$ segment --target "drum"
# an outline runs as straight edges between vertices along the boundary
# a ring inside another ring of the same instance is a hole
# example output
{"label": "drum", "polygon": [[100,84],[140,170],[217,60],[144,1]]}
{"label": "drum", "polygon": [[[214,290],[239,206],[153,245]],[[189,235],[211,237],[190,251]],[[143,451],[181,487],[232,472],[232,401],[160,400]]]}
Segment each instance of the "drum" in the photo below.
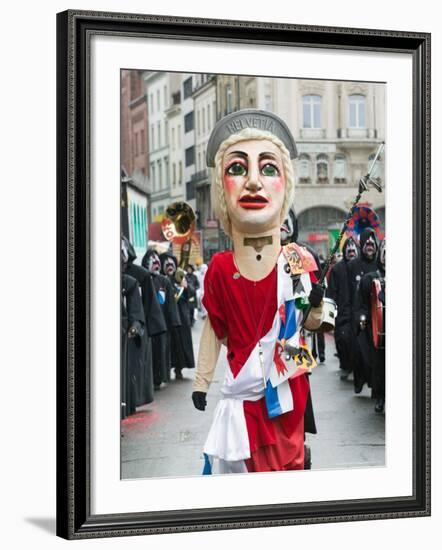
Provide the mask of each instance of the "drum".
{"label": "drum", "polygon": [[385,304],[380,299],[380,294],[382,290],[382,285],[380,279],[374,279],[372,283],[371,292],[371,323],[373,344],[376,349],[384,349],[385,345]]}
{"label": "drum", "polygon": [[325,297],[323,300],[323,318],[322,323],[317,332],[328,332],[334,330],[335,326],[335,321],[337,314],[337,305],[335,301],[331,298]]}

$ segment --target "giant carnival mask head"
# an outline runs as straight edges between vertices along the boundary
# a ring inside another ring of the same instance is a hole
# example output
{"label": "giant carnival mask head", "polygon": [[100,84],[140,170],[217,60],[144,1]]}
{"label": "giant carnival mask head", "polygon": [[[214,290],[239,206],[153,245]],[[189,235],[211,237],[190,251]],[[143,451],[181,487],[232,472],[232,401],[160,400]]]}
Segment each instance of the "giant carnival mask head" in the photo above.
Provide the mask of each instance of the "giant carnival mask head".
{"label": "giant carnival mask head", "polygon": [[279,227],[285,218],[289,207],[293,203],[294,177],[291,159],[296,158],[297,154],[295,142],[286,124],[275,114],[260,110],[248,109],[231,113],[219,121],[214,128],[208,142],[206,160],[208,166],[214,168],[212,187],[212,203],[225,232],[231,236],[233,227],[239,233],[256,233]]}
{"label": "giant carnival mask head", "polygon": [[360,236],[360,245],[362,253],[368,260],[372,260],[375,258],[378,248],[378,244],[376,235],[375,231],[371,228],[367,228],[363,230]]}
{"label": "giant carnival mask head", "polygon": [[148,250],[144,256],[142,260],[142,265],[151,273],[155,275],[159,274],[161,270],[161,265],[159,257],[155,250]]}

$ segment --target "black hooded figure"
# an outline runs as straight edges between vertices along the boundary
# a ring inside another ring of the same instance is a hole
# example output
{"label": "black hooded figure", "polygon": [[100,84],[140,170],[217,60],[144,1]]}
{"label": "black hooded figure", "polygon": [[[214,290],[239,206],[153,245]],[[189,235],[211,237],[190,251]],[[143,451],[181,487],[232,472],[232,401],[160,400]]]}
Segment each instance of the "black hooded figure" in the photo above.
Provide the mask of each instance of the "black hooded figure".
{"label": "black hooded figure", "polygon": [[145,320],[142,302],[137,281],[132,277],[123,272],[121,282],[122,286],[121,291],[121,419],[135,412],[135,408],[141,402],[140,390],[138,382],[145,358],[146,351],[145,324]]}
{"label": "black hooded figure", "polygon": [[373,228],[369,227],[363,230],[360,236],[359,242],[360,246],[360,256],[351,260],[348,264],[350,298],[353,335],[357,342],[359,349],[353,365],[355,393],[360,393],[365,382],[370,388],[372,385],[372,374],[370,344],[368,332],[361,329],[366,318],[366,312],[361,302],[359,288],[362,277],[367,273],[373,272],[377,270],[377,262],[378,242],[376,233]]}
{"label": "black hooded figure", "polygon": [[[385,352],[384,341],[377,349],[374,344],[371,319],[372,311],[372,305],[373,281],[378,279],[381,289],[379,296],[380,302],[385,309],[386,301],[385,272],[386,244],[385,238],[380,244],[376,264],[377,270],[364,275],[361,280],[360,287],[360,295],[361,309],[365,314],[367,321],[363,329],[368,336],[368,340],[370,344],[372,371],[372,397],[376,399],[375,412],[380,413],[384,412],[385,396]],[[385,332],[385,325],[383,329]]]}
{"label": "black hooded figure", "polygon": [[152,357],[154,384],[154,389],[159,389],[162,382],[166,382],[170,381],[170,368],[171,363],[170,356],[173,339],[173,332],[177,327],[181,326],[181,322],[177,304],[175,297],[175,291],[168,277],[161,273],[161,264],[158,253],[154,250],[148,250],[142,260],[142,266],[150,272],[158,301],[162,310],[163,316],[167,325],[167,332],[156,336],[152,336]]}
{"label": "black hooded figure", "polygon": [[122,238],[122,246],[125,250],[127,255],[127,261],[122,269],[124,273],[136,279],[140,288],[145,319],[146,334],[145,335],[146,342],[144,360],[137,378],[137,385],[139,394],[136,405],[138,406],[149,403],[153,401],[153,378],[151,344],[151,337],[164,333],[168,329],[163,314],[157,298],[151,275],[144,267],[134,264],[136,257],[135,249],[124,235]]}
{"label": "black hooded figure", "polygon": [[186,286],[187,284],[184,275],[181,285],[176,282],[175,274],[177,270],[178,264],[176,257],[168,251],[160,255],[161,265],[163,274],[168,277],[174,289],[176,302],[177,300],[179,314],[182,326],[175,328],[172,332],[173,353],[171,353],[171,366],[175,372],[175,377],[178,379],[182,378],[182,368],[195,368],[195,364],[192,339],[191,329],[190,310],[188,300],[188,292]]}
{"label": "black hooded figure", "polygon": [[353,369],[353,363],[357,354],[357,350],[353,336],[350,291],[348,265],[351,260],[359,256],[359,248],[355,239],[351,236],[346,239],[342,249],[342,260],[336,263],[331,270],[328,282],[327,295],[337,303],[337,316],[335,322],[334,338],[342,372],[341,379],[345,381]]}

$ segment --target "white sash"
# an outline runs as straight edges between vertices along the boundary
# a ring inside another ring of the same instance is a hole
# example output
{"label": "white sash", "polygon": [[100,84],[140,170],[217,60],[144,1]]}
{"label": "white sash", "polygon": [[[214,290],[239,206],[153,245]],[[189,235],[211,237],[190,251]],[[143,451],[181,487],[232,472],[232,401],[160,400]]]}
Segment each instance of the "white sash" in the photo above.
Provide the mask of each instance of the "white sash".
{"label": "white sash", "polygon": [[[229,367],[226,371],[226,376],[221,391],[222,396],[217,405],[214,413],[214,417],[204,448],[204,452],[211,457],[217,457],[226,461],[236,461],[250,458],[250,449],[243,405],[244,400],[254,401],[263,397],[265,389],[264,375],[266,382],[270,377],[272,370],[275,346],[281,325],[279,310],[280,306],[286,301],[294,299],[292,279],[284,268],[286,261],[282,252],[278,258],[277,271],[277,307],[271,329],[260,340],[263,356],[264,374],[259,356],[259,347],[257,343],[236,377],[234,377]],[[286,395],[290,388],[281,387],[281,395]],[[308,274],[304,284],[310,284],[310,279]],[[286,396],[287,400],[291,399],[291,394]]]}

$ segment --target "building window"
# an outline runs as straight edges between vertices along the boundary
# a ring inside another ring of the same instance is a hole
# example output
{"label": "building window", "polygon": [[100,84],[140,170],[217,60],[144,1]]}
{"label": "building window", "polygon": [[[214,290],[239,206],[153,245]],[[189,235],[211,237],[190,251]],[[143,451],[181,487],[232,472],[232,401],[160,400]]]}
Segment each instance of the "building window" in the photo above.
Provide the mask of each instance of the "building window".
{"label": "building window", "polygon": [[169,188],[170,184],[169,165],[169,159],[166,157],[164,157],[164,179],[165,187],[168,188]]}
{"label": "building window", "polygon": [[230,84],[226,86],[226,113],[228,114],[232,112],[233,110],[233,94],[231,85]]}
{"label": "building window", "polygon": [[141,129],[140,136],[140,153],[143,154],[144,154],[145,150],[145,133],[144,129]]}
{"label": "building window", "polygon": [[173,126],[171,130],[172,136],[171,134],[172,146],[172,150],[175,150],[175,129]]}
{"label": "building window", "polygon": [[317,156],[316,165],[317,183],[320,184],[328,183],[328,158],[326,154],[321,154]]}
{"label": "building window", "polygon": [[212,130],[211,129],[211,120],[210,105],[207,105],[207,119],[208,131]]}
{"label": "building window", "polygon": [[185,133],[192,131],[194,128],[194,112],[192,111],[185,115],[184,120]]}
{"label": "building window", "polygon": [[188,148],[185,151],[185,166],[187,167],[193,165],[195,162],[195,147],[193,146]]}
{"label": "building window", "polygon": [[155,167],[154,163],[151,163],[151,167],[150,169],[151,175],[152,187],[153,191],[156,191],[157,189],[156,174]]}
{"label": "building window", "polygon": [[264,100],[265,110],[270,111],[272,110],[272,99],[270,94],[266,94]]}
{"label": "building window", "polygon": [[183,86],[183,91],[184,99],[185,99],[191,96],[192,92],[192,77],[190,77],[184,81]]}
{"label": "building window", "polygon": [[334,183],[346,183],[346,173],[347,169],[345,156],[341,154],[337,154],[335,157],[334,168]]}
{"label": "building window", "polygon": [[160,148],[161,146],[161,126],[159,120],[157,123],[157,147]]}
{"label": "building window", "polygon": [[349,95],[349,128],[366,128],[366,100],[365,96],[357,94]]}
{"label": "building window", "polygon": [[202,132],[204,135],[205,131],[205,110],[203,107],[202,112]]}
{"label": "building window", "polygon": [[162,165],[161,160],[158,160],[157,162],[158,174],[158,185],[160,191],[163,187],[162,169]]}
{"label": "building window", "polygon": [[182,179],[183,173],[182,161],[179,161],[179,177],[178,182],[181,187],[183,179],[183,177]]}
{"label": "building window", "polygon": [[155,149],[155,145],[154,126],[152,123],[151,128],[151,150],[153,150]]}
{"label": "building window", "polygon": [[134,151],[134,155],[137,156],[138,156],[138,133],[134,133],[133,137]]}
{"label": "building window", "polygon": [[181,125],[178,125],[177,134],[177,144],[178,148],[181,148]]}
{"label": "building window", "polygon": [[154,105],[153,94],[150,94],[150,112],[153,113],[154,111]]}
{"label": "building window", "polygon": [[214,100],[213,105],[213,124],[215,125],[217,118],[216,100],[215,102]]}
{"label": "building window", "polygon": [[167,146],[169,143],[169,131],[168,120],[165,120],[164,125],[164,129],[165,145]]}
{"label": "building window", "polygon": [[303,128],[322,128],[322,115],[321,111],[322,107],[322,100],[321,96],[317,95],[304,95],[302,99],[303,109]]}
{"label": "building window", "polygon": [[297,163],[299,183],[303,183],[303,184],[311,182],[310,175],[310,157],[305,154],[301,154],[299,158]]}
{"label": "building window", "polygon": [[172,170],[172,181],[173,187],[176,187],[176,163],[173,163]]}
{"label": "building window", "polygon": [[163,90],[164,98],[163,97],[164,101],[164,108],[166,109],[168,104],[167,97],[167,86],[164,86]]}
{"label": "building window", "polygon": [[306,210],[298,216],[298,223],[303,233],[314,231],[314,232],[327,230],[331,228],[340,227],[342,224],[344,212],[333,207],[314,207]]}
{"label": "building window", "polygon": [[161,91],[157,90],[157,110],[160,111],[160,92]]}

